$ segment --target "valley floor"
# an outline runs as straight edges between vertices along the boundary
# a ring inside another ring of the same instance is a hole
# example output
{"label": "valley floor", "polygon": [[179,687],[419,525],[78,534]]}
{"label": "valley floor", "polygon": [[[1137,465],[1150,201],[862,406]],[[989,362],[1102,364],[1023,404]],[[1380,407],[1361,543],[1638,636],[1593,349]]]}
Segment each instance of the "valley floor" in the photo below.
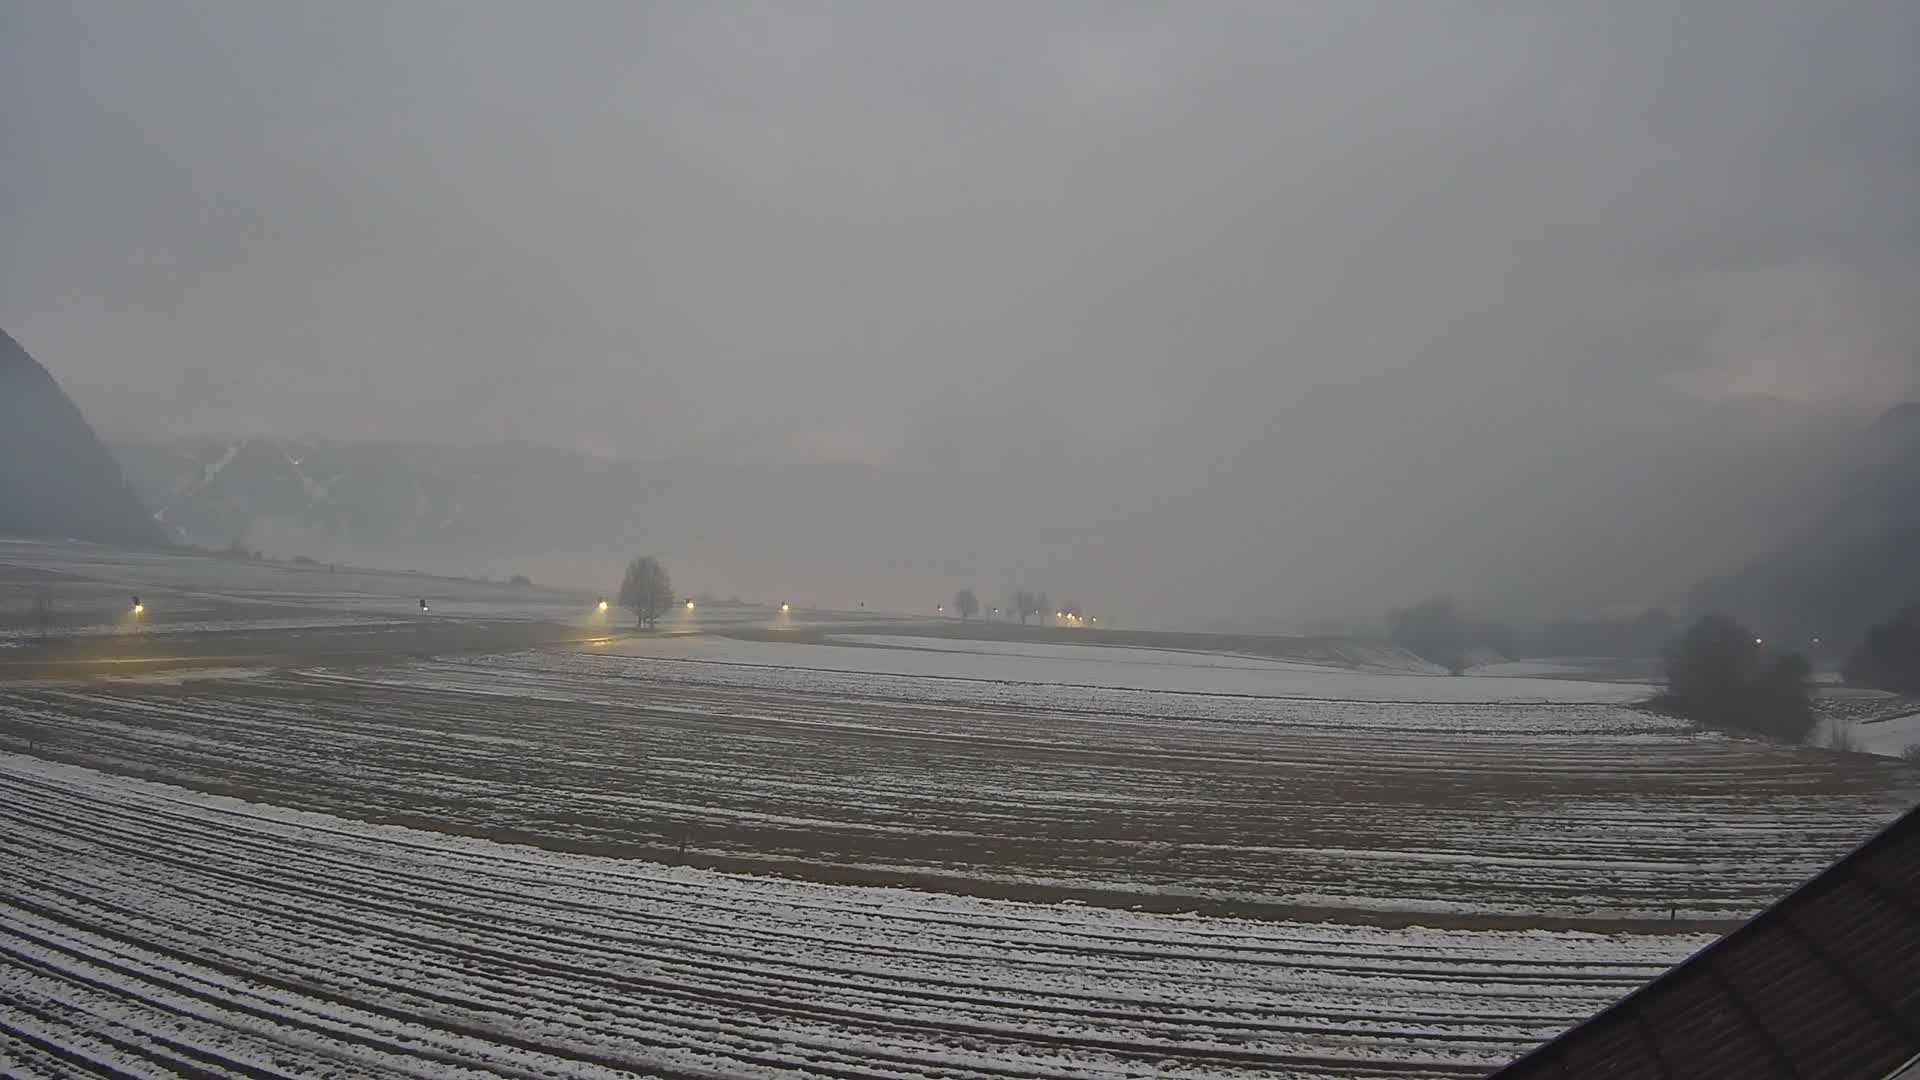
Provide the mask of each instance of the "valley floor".
{"label": "valley floor", "polygon": [[[1787,891],[1920,797],[1920,769],[1894,759],[1706,735],[1629,706],[1637,687],[1547,677],[1436,679],[1361,653],[1209,653],[1145,639],[1119,649],[1081,637],[974,639],[832,623],[799,627],[743,610],[736,633],[633,636],[553,623],[492,596],[441,620],[386,626],[394,591],[245,608],[286,583],[252,566],[253,580],[170,594],[216,618],[251,609],[250,649],[215,667],[225,630],[182,630],[164,639],[194,662],[116,665],[111,633],[76,667],[0,666],[0,1075],[55,1075],[840,1077],[1473,1076],[1598,1009]],[[316,649],[363,636],[413,648]]]}

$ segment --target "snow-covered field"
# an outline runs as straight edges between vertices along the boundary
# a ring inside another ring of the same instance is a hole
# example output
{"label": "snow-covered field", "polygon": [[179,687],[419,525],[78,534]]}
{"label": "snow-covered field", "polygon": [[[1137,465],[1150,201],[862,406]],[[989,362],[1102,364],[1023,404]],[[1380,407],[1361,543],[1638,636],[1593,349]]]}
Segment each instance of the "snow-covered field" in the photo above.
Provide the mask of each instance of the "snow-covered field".
{"label": "snow-covered field", "polygon": [[652,859],[687,849],[706,863],[844,882],[895,883],[982,895],[1291,917],[1408,912],[1507,925],[1744,917],[1846,849],[1920,794],[1920,771],[1896,761],[1781,747],[1689,732],[1671,720],[1612,704],[1412,701],[1457,680],[1377,676],[1397,687],[1395,701],[1269,698],[795,667],[816,657],[908,656],[971,668],[975,655],[796,645],[787,665],[715,661],[710,643],[689,638],[646,647],[685,655],[642,657],[616,646],[435,659],[383,667],[275,672],[244,680],[18,685],[0,704],[0,732],[35,730],[43,755],[207,789],[244,791],[280,805]]}
{"label": "snow-covered field", "polygon": [[[1791,888],[1920,797],[1920,769],[1894,759],[1729,739],[1630,707],[1644,685],[1563,677],[1580,669],[1511,667],[1461,678],[1428,675],[1388,649],[1306,643],[1293,659],[1105,644],[955,637],[953,629],[715,605],[671,612],[658,636],[551,634],[566,645],[524,650],[527,626],[581,620],[579,596],[441,579],[15,545],[0,551],[0,600],[55,573],[63,600],[112,621],[122,593],[139,588],[206,668],[119,666],[107,640],[89,679],[21,664],[0,683],[0,1075],[129,1074],[746,1077],[1472,1076],[1597,1009]],[[435,619],[514,632],[426,658],[412,594],[438,588]],[[1840,700],[1834,711],[1877,750],[1914,729],[1883,697]],[[341,624],[372,659],[313,643]],[[235,630],[272,644],[227,656]]]}
{"label": "snow-covered field", "polygon": [[1387,702],[1628,702],[1645,699],[1652,692],[1644,685],[1529,678],[1437,677],[1366,664],[1349,666],[1242,655],[1084,645],[863,634],[836,636],[824,643],[745,640],[716,637],[630,639],[610,648],[629,655],[808,670],[1007,682],[1074,689],[1084,688]]}
{"label": "snow-covered field", "polygon": [[1920,711],[1903,715],[1879,717],[1853,723],[1847,730],[1861,752],[1890,756],[1898,756],[1920,746]]}
{"label": "snow-covered field", "polygon": [[1816,695],[1816,709],[1822,719],[1811,740],[1817,744],[1827,746],[1842,745],[1859,752],[1898,758],[1909,752],[1920,752],[1920,712],[1916,712],[1914,698],[1877,690],[1830,685]]}
{"label": "snow-covered field", "polygon": [[[127,633],[185,634],[240,630],[379,624],[419,616],[418,600],[427,598],[436,616],[574,622],[586,618],[592,597],[563,590],[441,578],[408,573],[230,559],[182,552],[141,552],[74,543],[60,544],[0,541],[0,600],[11,625],[0,624],[0,635],[26,637],[33,629],[22,616],[34,588],[51,586],[55,607],[54,631],[64,637]],[[147,609],[137,622],[129,617],[130,600],[137,594]]]}
{"label": "snow-covered field", "polygon": [[[35,589],[51,585],[55,607],[53,633],[70,638],[138,633],[176,635],[234,631],[379,625],[422,618],[419,600],[428,600],[430,619],[543,622],[586,629],[622,627],[630,618],[623,612],[597,613],[599,594],[584,590],[442,577],[399,571],[235,559],[185,552],[132,551],[78,543],[47,543],[0,538],[0,646],[30,641],[37,631],[27,613]],[[676,606],[661,623],[664,629],[687,632],[734,628],[790,628],[884,619],[867,613],[796,612],[783,615],[771,606],[712,604],[690,611]],[[138,595],[147,609],[137,621],[128,616],[132,597]]]}
{"label": "snow-covered field", "polygon": [[831,1077],[1474,1076],[1588,1013],[1705,943],[1702,936],[1397,929],[1212,919],[819,885],[547,852],[287,811],[0,754],[0,858],[16,870],[0,878],[0,1059],[10,1077],[126,1069],[130,1074],[506,1076]]}
{"label": "snow-covered field", "polygon": [[1283,667],[1310,670],[1360,669],[1391,674],[1438,674],[1441,669],[1387,644],[1342,647],[1339,657],[1275,657],[1223,651],[1112,644],[1104,635],[1089,635],[1085,629],[1067,629],[1057,641],[974,639],[963,637],[936,637],[925,634],[864,632],[835,634],[825,639],[832,643],[1037,658],[1068,663],[1111,661],[1138,666],[1170,666],[1188,668],[1266,668]]}
{"label": "snow-covered field", "polygon": [[1920,711],[1903,716],[1888,718],[1879,722],[1859,725],[1855,730],[1861,741],[1863,750],[1869,753],[1894,755],[1912,751],[1916,747],[1920,747]]}
{"label": "snow-covered field", "polygon": [[[364,616],[314,614],[275,618],[146,618],[137,623],[124,618],[109,622],[62,627],[60,632],[64,637],[85,638],[125,635],[192,635],[238,631],[268,632],[356,627],[386,627],[407,625],[407,620]],[[31,631],[20,630],[0,634],[17,639],[31,639]]]}

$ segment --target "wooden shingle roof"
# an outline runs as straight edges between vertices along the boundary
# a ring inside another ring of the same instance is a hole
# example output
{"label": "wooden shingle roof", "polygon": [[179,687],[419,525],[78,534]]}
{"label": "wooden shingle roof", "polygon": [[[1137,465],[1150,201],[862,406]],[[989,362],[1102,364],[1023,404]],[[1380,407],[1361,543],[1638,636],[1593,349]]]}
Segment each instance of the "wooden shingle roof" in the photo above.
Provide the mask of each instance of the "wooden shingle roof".
{"label": "wooden shingle roof", "polygon": [[1488,1080],[1634,1080],[1712,1080],[1716,1078],[1818,1078],[1836,1080],[1886,1080],[1920,1055],[1920,807],[1916,807],[1805,884],[1740,927],[1608,1008],[1493,1073]]}

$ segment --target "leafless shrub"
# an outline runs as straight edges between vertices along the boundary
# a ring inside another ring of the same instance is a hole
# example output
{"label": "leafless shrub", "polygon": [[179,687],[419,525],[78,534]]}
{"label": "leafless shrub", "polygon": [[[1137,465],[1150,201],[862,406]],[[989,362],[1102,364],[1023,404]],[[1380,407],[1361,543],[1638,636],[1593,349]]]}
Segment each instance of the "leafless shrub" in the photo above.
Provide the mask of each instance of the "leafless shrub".
{"label": "leafless shrub", "polygon": [[1824,741],[1825,747],[1832,750],[1855,753],[1862,752],[1862,745],[1851,725],[1842,720],[1836,720],[1829,724]]}

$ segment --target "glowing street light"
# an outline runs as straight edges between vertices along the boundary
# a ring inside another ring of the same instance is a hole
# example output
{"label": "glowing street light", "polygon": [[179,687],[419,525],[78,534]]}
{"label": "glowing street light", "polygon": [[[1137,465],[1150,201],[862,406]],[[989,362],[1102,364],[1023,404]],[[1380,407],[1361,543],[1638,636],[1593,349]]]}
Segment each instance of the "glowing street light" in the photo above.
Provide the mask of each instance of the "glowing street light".
{"label": "glowing street light", "polygon": [[791,609],[790,603],[783,602],[780,609],[782,613],[789,613]]}
{"label": "glowing street light", "polygon": [[609,606],[608,601],[603,598],[597,601],[597,610],[602,613],[608,612]]}
{"label": "glowing street light", "polygon": [[137,616],[144,613],[144,606],[139,597],[136,595],[131,598],[131,613]]}
{"label": "glowing street light", "polygon": [[686,610],[691,611],[695,610],[695,602],[691,599],[686,602],[685,606]]}
{"label": "glowing street light", "polygon": [[422,598],[418,602],[420,611],[425,612],[430,610],[428,599]]}
{"label": "glowing street light", "polygon": [[1762,646],[1764,642],[1763,638],[1757,636],[1754,640],[1754,644],[1757,646]]}

